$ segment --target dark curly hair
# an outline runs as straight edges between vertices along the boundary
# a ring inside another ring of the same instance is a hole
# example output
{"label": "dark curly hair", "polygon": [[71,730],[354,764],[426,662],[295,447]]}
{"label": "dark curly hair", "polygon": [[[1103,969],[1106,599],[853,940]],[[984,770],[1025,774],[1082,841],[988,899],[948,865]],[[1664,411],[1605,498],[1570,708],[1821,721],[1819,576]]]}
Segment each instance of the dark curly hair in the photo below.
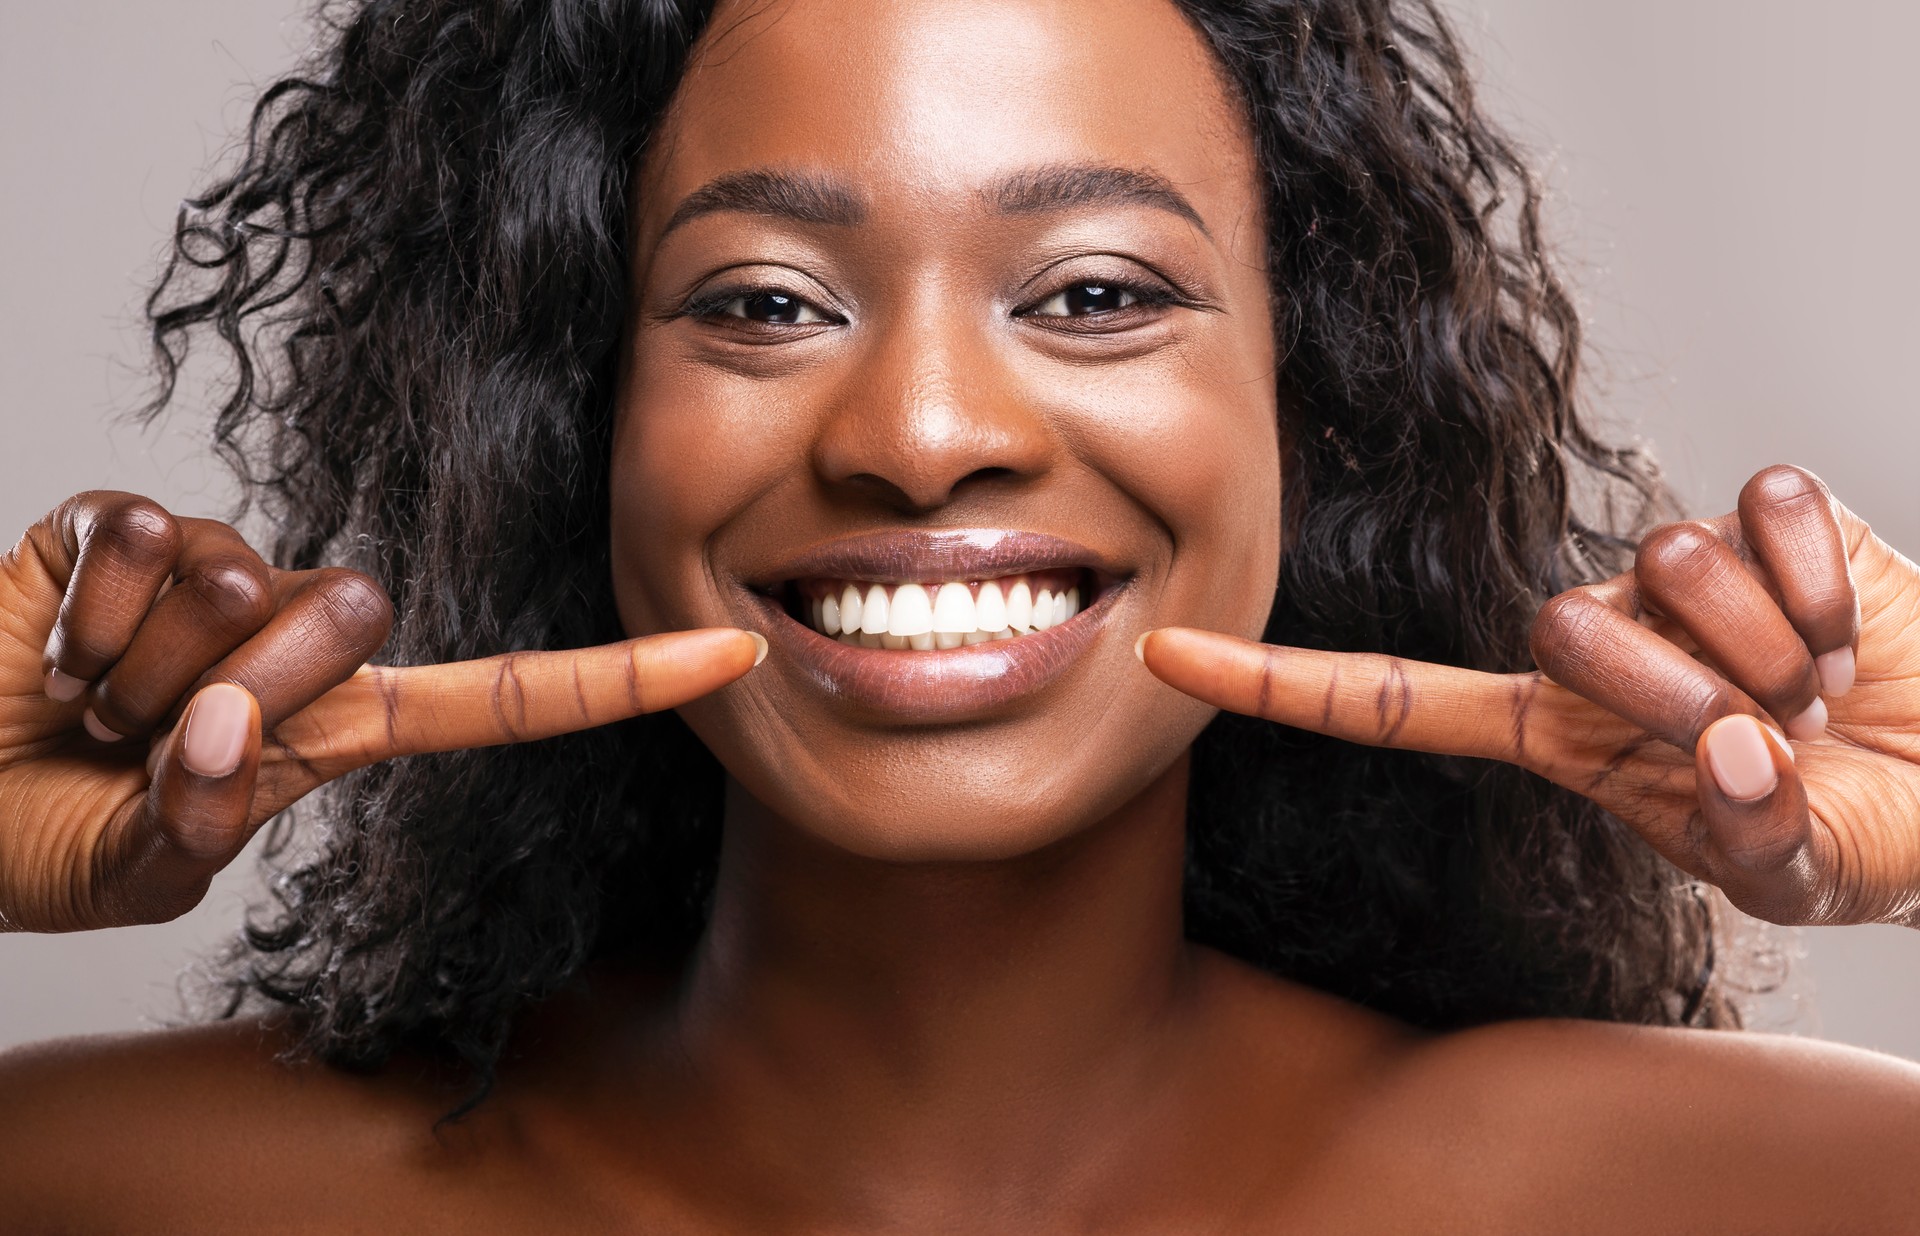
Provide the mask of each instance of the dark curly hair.
{"label": "dark curly hair", "polygon": [[[321,42],[304,73],[277,81],[257,104],[238,164],[184,209],[149,311],[160,379],[155,415],[170,401],[190,342],[210,330],[232,368],[214,431],[289,569],[339,562],[370,572],[393,596],[398,617],[385,658],[411,664],[613,640],[607,509],[613,378],[628,293],[628,183],[710,14],[699,0],[373,0],[320,13]],[[1285,450],[1287,548],[1267,639],[1284,644],[1375,651],[1502,672],[1529,668],[1528,625],[1545,597],[1618,571],[1666,496],[1647,458],[1593,437],[1577,410],[1580,324],[1541,238],[1537,181],[1476,103],[1464,56],[1434,0],[1178,0],[1241,97],[1263,166]],[[1735,1018],[1712,967],[1715,926],[1701,890],[1594,805],[1513,768],[1364,748],[1224,715],[1196,741],[1190,806],[1186,928],[1194,940],[1425,1027],[1445,1028],[1527,1015],[1724,1026]],[[484,1094],[517,1015],[604,954],[672,964],[700,933],[717,857],[722,769],[671,713],[539,744],[393,761],[337,783],[270,847],[274,894],[226,959],[227,1013],[259,1003],[290,1007],[302,1054],[374,1068],[404,1045],[464,1062]]]}

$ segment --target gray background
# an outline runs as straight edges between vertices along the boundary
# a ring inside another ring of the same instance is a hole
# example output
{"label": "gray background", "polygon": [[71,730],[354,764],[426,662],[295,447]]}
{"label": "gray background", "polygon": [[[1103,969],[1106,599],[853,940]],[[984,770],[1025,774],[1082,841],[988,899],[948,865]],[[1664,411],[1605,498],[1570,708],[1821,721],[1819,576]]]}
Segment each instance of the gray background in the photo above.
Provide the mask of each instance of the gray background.
{"label": "gray background", "polygon": [[[1898,548],[1920,552],[1920,422],[1907,371],[1920,330],[1920,231],[1913,224],[1920,83],[1907,58],[1920,39],[1920,8],[1905,0],[1835,0],[1817,10],[1785,0],[1458,0],[1463,33],[1484,66],[1487,98],[1539,155],[1554,191],[1553,214],[1602,362],[1593,402],[1622,428],[1651,438],[1696,513],[1728,510],[1741,482],[1760,466],[1785,459],[1811,467]],[[107,486],[143,491],[188,514],[221,514],[228,497],[220,474],[199,452],[198,404],[157,434],[113,426],[143,391],[137,301],[177,207],[243,121],[251,94],[298,54],[308,36],[291,0],[171,0],[167,3],[69,4],[0,1],[0,531],[9,538],[72,491]],[[172,924],[70,937],[0,936],[0,1043],[150,1024],[177,1015],[176,974],[236,923],[250,865],[243,858],[197,911]],[[1843,927],[1798,933],[1791,984],[1768,1008],[1769,1024],[1920,1057],[1920,931]]]}

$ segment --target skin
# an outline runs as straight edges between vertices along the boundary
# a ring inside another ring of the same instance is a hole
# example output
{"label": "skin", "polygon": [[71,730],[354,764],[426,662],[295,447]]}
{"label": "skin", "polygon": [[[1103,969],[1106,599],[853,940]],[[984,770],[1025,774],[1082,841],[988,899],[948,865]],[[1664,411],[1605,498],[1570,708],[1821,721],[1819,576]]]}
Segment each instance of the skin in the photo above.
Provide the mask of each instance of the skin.
{"label": "skin", "polygon": [[[471,1120],[435,1131],[458,1083],[408,1058],[371,1078],[272,1063],[280,1027],[254,1021],[24,1050],[0,1062],[0,1196],[27,1231],[283,1230],[766,1232],[1239,1231],[1438,1231],[1909,1231],[1920,1133],[1920,1068],[1865,1052],[1799,1040],[1540,1021],[1430,1036],[1186,944],[1178,915],[1187,746],[1217,706],[1370,742],[1508,760],[1596,797],[1674,861],[1776,921],[1910,921],[1920,882],[1912,823],[1920,800],[1920,574],[1798,469],[1763,472],[1724,519],[1661,530],[1626,577],[1554,601],[1535,630],[1541,673],[1514,677],[1256,646],[1279,555],[1279,459],[1258,193],[1246,135],[1194,33],[1160,0],[973,5],[789,0],[724,9],[639,180],[632,322],[613,459],[615,592],[634,643],[461,666],[356,671],[386,633],[384,603],[358,576],[273,573],[228,530],[121,495],[81,495],[34,528],[0,571],[0,911],[23,929],[80,929],[177,915],[270,813],[351,766],[403,753],[543,735],[676,705],[732,775],[714,923],[681,975],[597,971],[527,1019],[495,1095]],[[1096,642],[1055,682],[1000,709],[938,724],[890,723],[823,691],[735,629],[760,620],[746,583],[808,545],[861,532],[1005,526],[1065,535],[1124,565],[1126,585]],[[823,223],[727,209],[666,229],[686,198],[718,177],[770,168],[832,178],[865,207],[862,222]],[[983,189],[1062,160],[1149,171],[1177,188],[1199,221],[1134,199],[1003,214]],[[1179,282],[1185,301],[1075,327],[1030,316],[1073,282],[1145,279]],[[786,325],[683,312],[689,295],[744,269],[827,312]],[[243,687],[247,738],[233,773],[201,777],[185,758],[199,707]],[[1739,802],[1717,787],[1713,752],[1726,735],[1772,745],[1773,789]],[[1816,656],[1853,651],[1858,685],[1824,690]],[[67,704],[42,692],[47,670],[93,686]],[[102,745],[82,729],[86,711],[130,738]]]}

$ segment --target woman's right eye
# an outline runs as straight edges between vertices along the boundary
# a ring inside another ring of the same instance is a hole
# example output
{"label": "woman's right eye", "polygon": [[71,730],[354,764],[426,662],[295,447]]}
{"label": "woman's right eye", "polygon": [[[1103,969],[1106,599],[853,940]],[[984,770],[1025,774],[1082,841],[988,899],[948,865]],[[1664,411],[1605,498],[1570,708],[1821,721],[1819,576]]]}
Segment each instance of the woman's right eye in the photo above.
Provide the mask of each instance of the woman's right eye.
{"label": "woman's right eye", "polygon": [[691,307],[695,316],[724,316],[761,324],[780,325],[828,324],[833,320],[804,300],[785,292],[767,289],[730,294],[723,293]]}

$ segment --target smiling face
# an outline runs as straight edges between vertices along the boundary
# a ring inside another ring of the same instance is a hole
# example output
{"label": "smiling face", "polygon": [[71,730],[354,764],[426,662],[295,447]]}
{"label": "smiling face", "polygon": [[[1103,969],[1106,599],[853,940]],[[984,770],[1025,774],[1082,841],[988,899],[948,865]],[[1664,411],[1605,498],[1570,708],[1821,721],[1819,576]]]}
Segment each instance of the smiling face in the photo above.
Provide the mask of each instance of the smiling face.
{"label": "smiling face", "polygon": [[1138,794],[1177,760],[1211,712],[1152,679],[1131,651],[1142,631],[1176,623],[1256,637],[1271,605],[1279,557],[1280,460],[1258,171],[1242,121],[1198,34],[1167,0],[744,0],[720,6],[641,174],[635,202],[635,286],[612,466],[615,593],[629,633],[724,625],[764,631],[773,654],[748,677],[681,712],[745,790],[780,817],[839,848],[896,860],[995,858],[1027,852],[1087,827]]}

